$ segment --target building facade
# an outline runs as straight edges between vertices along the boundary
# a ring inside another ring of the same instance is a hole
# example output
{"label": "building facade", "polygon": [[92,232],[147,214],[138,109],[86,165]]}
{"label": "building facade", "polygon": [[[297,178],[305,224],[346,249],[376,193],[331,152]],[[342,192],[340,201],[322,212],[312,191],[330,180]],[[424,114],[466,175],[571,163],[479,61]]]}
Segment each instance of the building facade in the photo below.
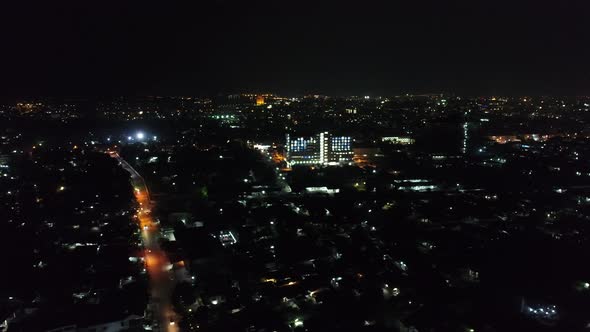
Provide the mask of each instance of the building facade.
{"label": "building facade", "polygon": [[323,132],[318,134],[308,137],[286,135],[286,158],[288,166],[299,165],[336,165],[351,164],[353,156],[352,145],[352,138],[348,136],[337,136],[333,135],[328,132]]}

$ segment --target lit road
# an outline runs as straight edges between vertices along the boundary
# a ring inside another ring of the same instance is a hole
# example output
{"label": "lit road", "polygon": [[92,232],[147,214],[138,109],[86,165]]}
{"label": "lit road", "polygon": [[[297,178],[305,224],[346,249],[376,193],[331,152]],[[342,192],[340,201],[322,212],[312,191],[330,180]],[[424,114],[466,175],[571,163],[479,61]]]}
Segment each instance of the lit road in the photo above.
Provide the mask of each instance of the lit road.
{"label": "lit road", "polygon": [[274,170],[277,185],[281,188],[281,194],[288,194],[292,192],[291,188],[286,181],[283,175],[281,174],[279,169],[273,161],[273,159],[269,152],[265,150],[258,150],[262,155],[263,156],[263,160]]}
{"label": "lit road", "polygon": [[150,280],[150,300],[148,306],[148,315],[150,315],[153,322],[153,329],[156,331],[177,332],[178,328],[177,324],[178,318],[171,305],[171,294],[175,284],[173,273],[169,270],[170,264],[165,254],[159,247],[158,240],[161,236],[159,226],[154,220],[151,214],[152,203],[150,199],[149,191],[144,180],[137,171],[115,152],[109,152],[110,156],[118,160],[122,167],[131,174],[131,182],[134,188],[136,198],[139,208],[137,215],[137,219],[142,235],[142,241],[145,252],[145,264]]}

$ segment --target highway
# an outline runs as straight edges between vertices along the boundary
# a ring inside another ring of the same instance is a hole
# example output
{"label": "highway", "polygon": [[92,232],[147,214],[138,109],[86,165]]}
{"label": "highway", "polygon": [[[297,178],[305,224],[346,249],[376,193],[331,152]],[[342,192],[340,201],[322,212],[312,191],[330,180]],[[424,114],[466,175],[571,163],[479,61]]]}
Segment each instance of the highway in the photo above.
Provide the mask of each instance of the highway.
{"label": "highway", "polygon": [[153,206],[148,188],[144,180],[138,172],[126,161],[118,154],[118,153],[110,151],[109,155],[117,160],[122,168],[129,172],[131,176],[131,182],[134,188],[135,197],[139,206],[137,213],[137,220],[140,228],[143,247],[145,251],[145,264],[150,282],[150,298],[148,306],[147,318],[152,320],[152,327],[154,331],[167,332],[175,332],[179,331],[177,314],[175,313],[171,304],[171,295],[175,285],[174,275],[170,268],[170,264],[164,252],[160,249],[158,241],[161,235],[159,226],[152,216],[151,211]]}

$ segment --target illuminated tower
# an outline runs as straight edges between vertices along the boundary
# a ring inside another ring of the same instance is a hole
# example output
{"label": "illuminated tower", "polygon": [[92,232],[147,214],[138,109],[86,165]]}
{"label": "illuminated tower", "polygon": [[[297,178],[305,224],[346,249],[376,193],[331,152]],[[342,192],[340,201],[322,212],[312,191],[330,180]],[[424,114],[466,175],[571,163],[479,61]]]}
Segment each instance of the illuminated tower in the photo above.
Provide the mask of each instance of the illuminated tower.
{"label": "illuminated tower", "polygon": [[327,132],[323,132],[319,134],[319,141],[320,159],[319,159],[321,164],[323,164],[327,163],[328,159],[328,134]]}
{"label": "illuminated tower", "polygon": [[264,96],[260,95],[259,94],[256,98],[256,105],[259,106],[263,105],[265,104],[265,100]]}
{"label": "illuminated tower", "polygon": [[466,154],[468,150],[468,146],[469,130],[469,124],[468,122],[464,122],[462,126],[463,130],[463,137],[461,151],[464,154]]}

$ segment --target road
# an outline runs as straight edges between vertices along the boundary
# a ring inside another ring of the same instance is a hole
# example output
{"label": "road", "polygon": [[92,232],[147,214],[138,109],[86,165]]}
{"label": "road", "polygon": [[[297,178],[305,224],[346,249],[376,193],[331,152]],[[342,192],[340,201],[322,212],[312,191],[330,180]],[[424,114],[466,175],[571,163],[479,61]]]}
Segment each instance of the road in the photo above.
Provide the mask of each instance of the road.
{"label": "road", "polygon": [[158,239],[161,235],[159,226],[152,216],[151,211],[153,206],[148,188],[144,180],[138,172],[126,161],[115,152],[109,152],[109,155],[114,158],[120,163],[121,167],[131,174],[131,182],[134,188],[135,197],[139,206],[137,217],[141,232],[142,243],[145,251],[145,263],[150,282],[150,298],[148,306],[148,315],[150,315],[153,321],[152,327],[155,331],[178,332],[178,318],[171,304],[171,295],[175,285],[174,273],[170,269],[170,263],[165,254],[160,248]]}
{"label": "road", "polygon": [[291,188],[286,181],[281,173],[279,168],[277,166],[273,161],[272,157],[267,150],[258,150],[262,155],[263,159],[269,167],[270,167],[274,170],[276,178],[276,182],[278,186],[279,186],[281,190],[280,194],[288,194],[292,192]]}

